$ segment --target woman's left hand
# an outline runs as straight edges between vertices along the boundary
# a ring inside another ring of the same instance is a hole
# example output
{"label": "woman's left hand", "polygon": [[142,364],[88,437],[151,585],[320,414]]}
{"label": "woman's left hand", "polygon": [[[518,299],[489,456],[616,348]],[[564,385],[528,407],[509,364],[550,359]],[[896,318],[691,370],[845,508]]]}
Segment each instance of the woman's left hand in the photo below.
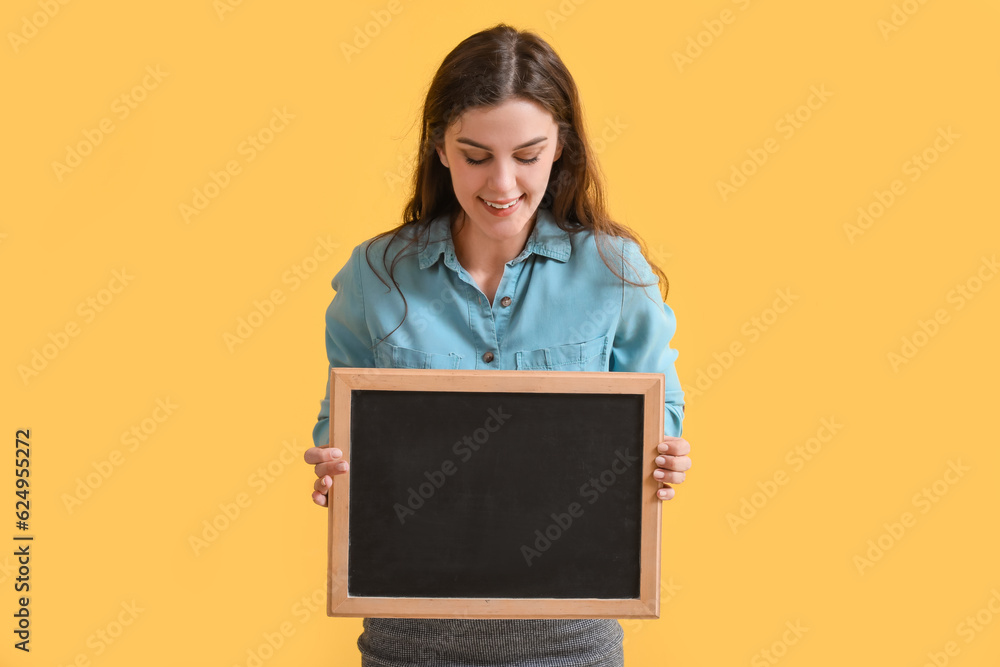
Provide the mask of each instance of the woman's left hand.
{"label": "woman's left hand", "polygon": [[654,479],[664,484],[663,488],[659,489],[657,496],[660,500],[668,500],[674,497],[675,491],[669,484],[678,484],[684,481],[686,471],[691,468],[692,463],[688,455],[690,451],[690,445],[684,438],[665,436],[658,446],[658,455],[655,460],[657,468],[653,473]]}

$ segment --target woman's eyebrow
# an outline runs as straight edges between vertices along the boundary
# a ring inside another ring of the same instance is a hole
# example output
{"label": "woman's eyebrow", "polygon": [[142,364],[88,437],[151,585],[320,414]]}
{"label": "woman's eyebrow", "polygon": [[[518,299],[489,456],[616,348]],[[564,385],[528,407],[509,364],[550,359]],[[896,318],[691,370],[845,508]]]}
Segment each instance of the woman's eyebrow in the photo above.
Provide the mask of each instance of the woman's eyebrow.
{"label": "woman's eyebrow", "polygon": [[[468,138],[460,137],[456,139],[457,142],[466,144],[485,150],[492,152],[492,149]],[[528,147],[548,139],[544,136],[539,136],[514,148],[515,151]]]}

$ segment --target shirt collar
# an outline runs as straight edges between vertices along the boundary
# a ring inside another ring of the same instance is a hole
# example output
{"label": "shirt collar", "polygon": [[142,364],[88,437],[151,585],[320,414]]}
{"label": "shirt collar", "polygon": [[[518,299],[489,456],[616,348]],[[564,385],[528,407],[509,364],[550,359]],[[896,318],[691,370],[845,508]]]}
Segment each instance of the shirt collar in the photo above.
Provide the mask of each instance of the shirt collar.
{"label": "shirt collar", "polygon": [[[550,209],[539,207],[536,211],[536,222],[522,252],[509,263],[515,264],[525,259],[532,253],[548,257],[563,262],[567,262],[571,254],[571,245],[570,234],[558,226]],[[451,231],[449,214],[444,214],[434,219],[428,226],[428,241],[419,253],[419,267],[423,269],[433,265],[444,254],[449,257],[454,257],[455,251]]]}

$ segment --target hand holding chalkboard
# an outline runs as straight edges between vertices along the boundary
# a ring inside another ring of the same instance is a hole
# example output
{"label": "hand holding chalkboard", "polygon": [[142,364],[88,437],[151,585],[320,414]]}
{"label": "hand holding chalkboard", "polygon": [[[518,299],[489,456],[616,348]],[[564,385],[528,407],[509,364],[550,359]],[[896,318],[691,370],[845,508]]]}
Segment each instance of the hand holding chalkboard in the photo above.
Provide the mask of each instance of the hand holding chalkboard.
{"label": "hand holding chalkboard", "polygon": [[675,490],[669,485],[682,483],[686,477],[685,471],[691,468],[692,463],[689,456],[690,450],[690,445],[684,438],[669,436],[665,436],[657,447],[658,455],[655,461],[657,468],[653,475],[655,479],[665,486],[658,490],[657,497],[661,500],[668,500],[674,498]]}
{"label": "hand holding chalkboard", "polygon": [[328,493],[333,484],[332,475],[338,475],[346,473],[349,469],[349,463],[343,459],[343,452],[338,448],[326,446],[328,447],[312,447],[306,450],[304,457],[305,461],[310,464],[315,464],[314,471],[319,479],[314,483],[312,497],[314,503],[326,507],[328,500]]}

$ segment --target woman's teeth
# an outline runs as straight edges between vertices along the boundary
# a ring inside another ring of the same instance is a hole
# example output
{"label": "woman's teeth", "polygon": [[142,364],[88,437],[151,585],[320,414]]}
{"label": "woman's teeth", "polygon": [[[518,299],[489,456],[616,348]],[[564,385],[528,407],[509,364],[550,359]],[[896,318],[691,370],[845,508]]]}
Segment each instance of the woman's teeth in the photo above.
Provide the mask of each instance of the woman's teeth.
{"label": "woman's teeth", "polygon": [[483,201],[493,208],[501,209],[505,209],[510,207],[518,202],[520,198],[518,198],[505,205],[496,204],[487,200],[483,199]]}

